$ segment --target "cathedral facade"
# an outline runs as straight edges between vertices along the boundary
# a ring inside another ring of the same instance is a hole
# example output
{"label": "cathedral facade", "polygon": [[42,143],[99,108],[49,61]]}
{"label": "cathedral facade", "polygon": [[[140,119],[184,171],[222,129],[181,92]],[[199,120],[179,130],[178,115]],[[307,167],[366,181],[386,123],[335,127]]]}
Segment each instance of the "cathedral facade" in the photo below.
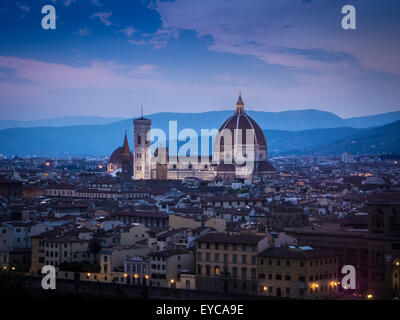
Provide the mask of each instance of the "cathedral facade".
{"label": "cathedral facade", "polygon": [[[214,142],[212,156],[207,157],[199,156],[183,159],[168,154],[168,148],[158,148],[152,154],[150,140],[151,120],[143,117],[133,120],[134,130],[134,149],[132,165],[133,179],[140,180],[156,179],[161,180],[182,180],[186,178],[196,178],[209,181],[218,180],[231,181],[238,178],[252,180],[257,177],[262,180],[274,174],[275,168],[268,162],[267,143],[262,130],[254,120],[246,113],[241,95],[239,95],[234,113],[220,127]],[[111,156],[109,168],[113,168],[116,157]],[[122,176],[126,176],[126,173],[122,172]],[[118,148],[113,154],[117,152]]]}

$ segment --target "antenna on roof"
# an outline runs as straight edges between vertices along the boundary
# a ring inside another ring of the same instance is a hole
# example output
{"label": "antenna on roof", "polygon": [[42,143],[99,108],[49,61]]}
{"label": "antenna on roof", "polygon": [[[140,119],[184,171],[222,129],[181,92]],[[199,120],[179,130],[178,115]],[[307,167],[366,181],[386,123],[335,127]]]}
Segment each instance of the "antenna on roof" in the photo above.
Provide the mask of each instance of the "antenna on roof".
{"label": "antenna on roof", "polygon": [[141,118],[143,118],[143,105],[141,105]]}

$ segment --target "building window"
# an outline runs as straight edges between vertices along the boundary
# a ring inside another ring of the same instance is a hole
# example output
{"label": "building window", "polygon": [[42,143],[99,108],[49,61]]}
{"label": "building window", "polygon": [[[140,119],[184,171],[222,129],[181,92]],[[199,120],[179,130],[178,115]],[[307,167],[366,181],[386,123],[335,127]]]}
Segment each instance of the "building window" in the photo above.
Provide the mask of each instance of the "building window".
{"label": "building window", "polygon": [[233,278],[237,278],[238,273],[238,269],[235,267],[233,267],[232,270],[232,274]]}
{"label": "building window", "polygon": [[247,277],[247,269],[246,268],[242,268],[242,278],[244,281]]}

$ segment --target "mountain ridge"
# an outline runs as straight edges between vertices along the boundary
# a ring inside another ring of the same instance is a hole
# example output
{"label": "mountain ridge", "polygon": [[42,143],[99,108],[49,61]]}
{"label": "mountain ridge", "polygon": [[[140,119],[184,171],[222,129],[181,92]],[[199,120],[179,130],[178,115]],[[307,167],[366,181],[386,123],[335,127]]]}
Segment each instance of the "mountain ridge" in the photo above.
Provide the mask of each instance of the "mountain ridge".
{"label": "mountain ridge", "polygon": [[[15,128],[0,130],[0,154],[8,156],[49,156],[54,157],[83,156],[87,155],[96,156],[110,155],[116,148],[122,145],[125,129],[129,129],[128,140],[132,149],[132,133],[133,127],[131,119],[103,125],[56,127],[22,128]],[[302,154],[328,154],[345,152],[358,153],[393,153],[398,152],[400,144],[400,121],[396,121],[386,125],[367,129],[361,129],[346,127],[318,129],[313,129],[298,131],[263,129],[267,140],[269,155]],[[181,125],[178,130],[186,127]]]}
{"label": "mountain ridge", "polygon": [[[400,111],[396,111],[360,117],[347,118],[345,119],[331,112],[314,109],[304,109],[302,110],[291,110],[276,112],[258,111],[248,110],[247,113],[257,121],[261,128],[266,129],[297,131],[321,128],[350,127],[357,128],[365,128],[383,125],[400,119]],[[145,116],[153,120],[153,127],[157,127],[165,130],[169,120],[177,120],[184,123],[185,127],[197,129],[213,127],[217,128],[234,112],[230,110],[219,110],[199,113],[187,113],[161,112],[152,114]],[[57,127],[83,125],[110,124],[114,122],[125,121],[130,121],[132,118],[108,118],[92,116],[78,116],[74,117],[64,117],[49,119],[27,121],[9,120],[0,120],[0,129],[6,129],[18,127],[32,128],[33,127]]]}

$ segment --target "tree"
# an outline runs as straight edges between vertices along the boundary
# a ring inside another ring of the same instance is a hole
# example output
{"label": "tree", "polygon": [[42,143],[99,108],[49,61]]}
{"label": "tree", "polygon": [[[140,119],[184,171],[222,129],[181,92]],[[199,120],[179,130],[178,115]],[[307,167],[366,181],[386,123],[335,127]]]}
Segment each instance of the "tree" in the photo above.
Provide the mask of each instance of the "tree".
{"label": "tree", "polygon": [[91,239],[89,243],[89,251],[93,254],[95,259],[95,264],[97,261],[97,255],[100,251],[102,247],[101,246],[99,239],[95,238],[93,239]]}

